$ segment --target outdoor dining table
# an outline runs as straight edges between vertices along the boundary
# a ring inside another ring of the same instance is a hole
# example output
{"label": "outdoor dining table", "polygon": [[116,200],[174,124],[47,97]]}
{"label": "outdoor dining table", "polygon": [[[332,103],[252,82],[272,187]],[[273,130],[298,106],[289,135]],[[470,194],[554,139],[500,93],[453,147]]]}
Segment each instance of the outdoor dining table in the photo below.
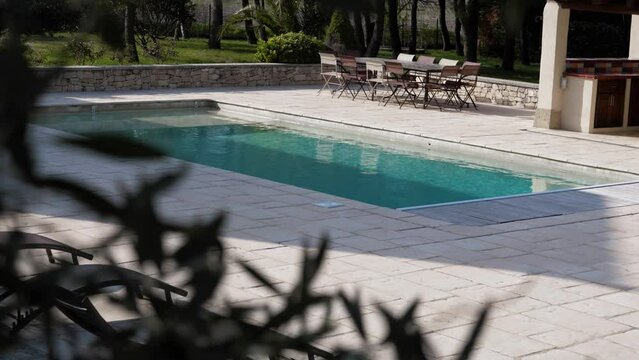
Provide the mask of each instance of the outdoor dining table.
{"label": "outdoor dining table", "polygon": [[404,69],[406,70],[428,74],[442,71],[443,65],[435,64],[429,64],[421,63],[413,61],[403,61],[399,60],[382,58],[374,57],[356,57],[355,59],[358,64],[365,64],[368,62],[375,62],[382,63],[385,61],[392,61],[401,63]]}
{"label": "outdoor dining table", "polygon": [[[411,72],[417,76],[416,78],[421,80],[420,82],[424,84],[428,83],[430,79],[430,74],[440,72],[444,66],[439,64],[428,64],[411,61],[403,61],[394,59],[390,59],[374,57],[356,57],[355,59],[358,64],[364,65],[368,62],[373,62],[382,63],[386,61],[392,61],[401,63],[403,68],[408,72]],[[425,108],[428,97],[428,87],[425,85],[424,100],[423,105]],[[420,73],[426,76],[419,76]]]}

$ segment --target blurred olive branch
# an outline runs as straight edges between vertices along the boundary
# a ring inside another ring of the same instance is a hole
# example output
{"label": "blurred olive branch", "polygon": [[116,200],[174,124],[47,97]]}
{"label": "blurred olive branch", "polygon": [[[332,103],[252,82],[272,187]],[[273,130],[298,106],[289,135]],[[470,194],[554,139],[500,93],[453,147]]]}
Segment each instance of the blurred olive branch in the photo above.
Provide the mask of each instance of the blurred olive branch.
{"label": "blurred olive branch", "polygon": [[[313,285],[320,273],[328,251],[329,240],[324,236],[316,249],[305,248],[297,282],[287,293],[252,265],[240,263],[241,269],[283,301],[282,308],[274,311],[262,305],[238,305],[226,303],[223,312],[213,313],[205,308],[219,298],[229,256],[221,239],[225,215],[220,213],[204,223],[178,224],[160,218],[156,205],[158,197],[184,177],[185,167],[141,181],[136,189],[125,193],[123,201],[117,203],[79,180],[41,174],[30,140],[30,122],[39,98],[56,75],[41,76],[28,66],[21,41],[21,27],[28,19],[28,0],[6,0],[5,29],[0,50],[0,150],[10,165],[12,175],[31,188],[63,193],[103,217],[119,224],[119,232],[101,245],[106,248],[123,235],[132,238],[134,251],[141,265],[152,265],[161,276],[169,268],[189,274],[185,284],[192,291],[189,300],[167,302],[164,297],[153,293],[151,284],[138,284],[127,272],[114,270],[113,276],[120,279],[125,286],[124,296],[110,295],[111,304],[135,312],[141,319],[114,334],[97,337],[89,351],[78,349],[70,355],[77,359],[246,359],[265,355],[278,360],[289,350],[329,359],[366,359],[369,348],[385,345],[393,348],[397,359],[431,359],[433,350],[415,321],[416,301],[398,316],[381,305],[378,309],[387,326],[387,335],[381,344],[371,344],[362,314],[360,294],[349,296],[345,292],[329,293],[315,291]],[[61,281],[77,281],[86,285],[89,293],[98,292],[97,278],[78,275],[72,266],[39,268],[37,277],[25,278],[17,269],[19,245],[22,235],[17,229],[0,246],[0,286],[14,295],[11,301],[0,301],[0,317],[4,320],[17,311],[19,319],[21,309],[43,309],[42,322],[50,359],[62,358],[56,350],[56,317],[48,310],[68,299],[73,301],[77,294],[63,291],[56,285]],[[92,136],[63,140],[77,149],[112,157],[152,161],[164,157],[157,149],[128,140],[107,136]],[[332,331],[331,312],[335,304],[344,305],[364,345],[358,348],[336,350],[333,354],[314,348],[313,344]],[[96,1],[95,6],[96,31],[110,44],[119,46],[118,35],[110,32],[106,25],[118,20],[99,15],[109,1]],[[468,359],[477,342],[488,314],[487,307],[482,313],[458,359]],[[16,195],[10,189],[1,189],[0,194],[0,214],[7,218],[20,211],[20,207],[6,201]],[[184,240],[175,252],[167,251],[165,243],[167,236],[176,234]],[[312,328],[307,321],[308,312],[321,308],[323,321]],[[9,346],[19,344],[15,337],[2,334],[0,338],[0,353]],[[140,297],[148,298],[152,310],[144,309],[137,304]],[[258,313],[265,320],[257,325],[248,320]],[[301,325],[293,334],[284,334],[284,330],[296,324]],[[142,341],[135,338],[141,333],[146,334]],[[103,258],[111,259],[107,252]]]}

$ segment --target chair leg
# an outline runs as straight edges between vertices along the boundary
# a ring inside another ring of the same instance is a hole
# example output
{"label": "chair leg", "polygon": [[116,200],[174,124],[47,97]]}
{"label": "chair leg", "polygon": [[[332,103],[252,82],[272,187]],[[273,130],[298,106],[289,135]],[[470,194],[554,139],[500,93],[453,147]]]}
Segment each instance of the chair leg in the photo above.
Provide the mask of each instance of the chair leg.
{"label": "chair leg", "polygon": [[439,102],[437,99],[437,95],[440,91],[438,90],[436,90],[432,92],[428,101],[425,106],[426,109],[434,100],[435,105],[439,108],[440,111],[443,111],[443,105],[439,103]]}
{"label": "chair leg", "polygon": [[[357,94],[358,96],[360,92],[363,92],[366,99],[368,99],[368,95],[365,88],[365,83],[360,81],[359,86],[360,84]],[[353,98],[353,102],[355,99],[356,98]]]}
{"label": "chair leg", "polygon": [[322,88],[318,91],[316,95],[318,95],[324,90],[328,87],[330,88],[329,85],[330,80],[330,76],[329,75],[328,79],[326,75],[322,75],[322,76],[324,80],[324,84]]}
{"label": "chair leg", "polygon": [[388,104],[392,97],[395,96],[396,93],[398,89],[398,87],[395,87],[392,92],[387,98],[385,104],[384,102],[384,107]]}
{"label": "chair leg", "polygon": [[351,94],[352,96],[352,90],[351,92],[350,86],[351,80],[346,80],[342,89],[338,96],[338,99],[341,98],[341,97],[346,90],[348,90]]}

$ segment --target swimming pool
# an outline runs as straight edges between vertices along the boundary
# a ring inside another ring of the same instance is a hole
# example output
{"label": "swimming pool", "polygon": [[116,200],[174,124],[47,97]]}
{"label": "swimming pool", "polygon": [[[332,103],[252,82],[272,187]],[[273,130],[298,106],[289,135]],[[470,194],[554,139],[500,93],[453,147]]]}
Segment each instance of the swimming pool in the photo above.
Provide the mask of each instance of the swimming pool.
{"label": "swimming pool", "polygon": [[390,208],[400,208],[578,187],[609,182],[608,179],[573,174],[556,176],[540,171],[527,171],[489,166],[471,161],[415,151],[407,151],[324,134],[320,135],[314,133],[230,119],[216,114],[209,109],[163,109],[159,110],[140,110],[44,114],[37,117],[40,125],[76,134],[112,133],[159,147],[172,157],[204,165],[223,169]]}

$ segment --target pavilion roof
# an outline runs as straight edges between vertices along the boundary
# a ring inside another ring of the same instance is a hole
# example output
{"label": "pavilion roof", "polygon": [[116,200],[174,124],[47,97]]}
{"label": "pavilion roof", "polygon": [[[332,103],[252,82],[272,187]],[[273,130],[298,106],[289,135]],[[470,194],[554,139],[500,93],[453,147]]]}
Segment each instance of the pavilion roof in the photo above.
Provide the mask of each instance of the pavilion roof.
{"label": "pavilion roof", "polygon": [[589,11],[614,13],[627,14],[639,14],[639,0],[555,0],[565,8]]}

